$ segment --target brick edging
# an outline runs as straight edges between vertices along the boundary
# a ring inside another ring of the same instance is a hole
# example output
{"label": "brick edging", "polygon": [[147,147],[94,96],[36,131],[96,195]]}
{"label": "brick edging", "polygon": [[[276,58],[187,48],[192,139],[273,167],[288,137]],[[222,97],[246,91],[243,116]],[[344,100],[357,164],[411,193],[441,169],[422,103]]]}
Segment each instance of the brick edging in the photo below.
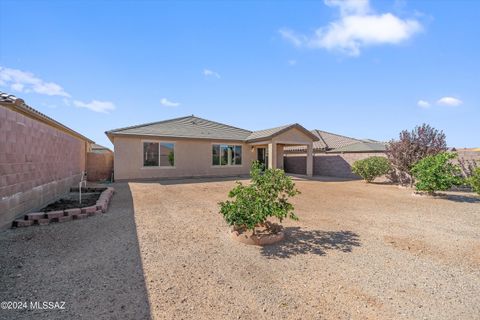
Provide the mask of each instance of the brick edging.
{"label": "brick edging", "polygon": [[107,187],[100,195],[96,203],[96,205],[87,207],[45,212],[34,212],[25,215],[24,219],[18,219],[12,222],[12,227],[26,227],[34,225],[47,225],[53,222],[63,222],[85,218],[90,216],[102,214],[107,212],[112,197],[115,191],[113,187]]}

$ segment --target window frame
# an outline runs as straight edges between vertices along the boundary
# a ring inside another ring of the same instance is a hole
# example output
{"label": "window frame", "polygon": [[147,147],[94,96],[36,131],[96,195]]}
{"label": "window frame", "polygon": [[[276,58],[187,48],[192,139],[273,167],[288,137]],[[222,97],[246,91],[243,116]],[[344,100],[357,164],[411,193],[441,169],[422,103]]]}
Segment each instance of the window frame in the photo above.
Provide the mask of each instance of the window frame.
{"label": "window frame", "polygon": [[[142,169],[176,169],[176,164],[177,162],[175,153],[176,149],[176,141],[155,140],[149,139],[150,140],[145,140],[141,139],[141,145],[142,151],[141,153]],[[158,143],[158,166],[145,166],[144,163],[144,143]],[[174,160],[174,164],[173,166],[167,165],[169,166],[162,166],[161,163],[161,143],[164,143],[173,144]]]}
{"label": "window frame", "polygon": [[[244,149],[245,149],[243,144],[220,143],[216,142],[213,142],[211,143],[210,152],[210,166],[213,168],[217,168],[238,167],[242,167],[244,163]],[[222,155],[222,150],[221,146],[223,145],[229,147],[234,147],[234,151],[236,146],[241,148],[241,154],[240,152],[241,158],[241,164],[230,164],[222,165],[221,162]],[[218,165],[214,165],[213,162],[213,147],[216,145],[220,146],[219,163]]]}

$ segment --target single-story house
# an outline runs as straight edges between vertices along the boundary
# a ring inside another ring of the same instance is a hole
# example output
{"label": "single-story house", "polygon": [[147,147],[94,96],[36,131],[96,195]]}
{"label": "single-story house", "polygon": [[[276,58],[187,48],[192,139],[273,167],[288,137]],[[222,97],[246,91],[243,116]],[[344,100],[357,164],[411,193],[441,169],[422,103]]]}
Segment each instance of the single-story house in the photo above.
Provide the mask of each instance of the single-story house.
{"label": "single-story house", "polygon": [[19,216],[34,210],[38,210],[68,192],[71,186],[78,184],[87,166],[87,155],[91,149],[93,141],[29,106],[21,99],[0,91],[0,229],[10,226],[12,221]]}
{"label": "single-story house", "polygon": [[107,131],[106,134],[114,146],[114,175],[117,180],[172,178],[248,175],[252,161],[258,160],[270,168],[283,168],[284,148],[289,147],[303,146],[305,150],[305,174],[311,176],[313,172],[313,144],[320,138],[297,123],[259,131],[251,131],[204,119],[192,115],[184,117],[139,125]]}

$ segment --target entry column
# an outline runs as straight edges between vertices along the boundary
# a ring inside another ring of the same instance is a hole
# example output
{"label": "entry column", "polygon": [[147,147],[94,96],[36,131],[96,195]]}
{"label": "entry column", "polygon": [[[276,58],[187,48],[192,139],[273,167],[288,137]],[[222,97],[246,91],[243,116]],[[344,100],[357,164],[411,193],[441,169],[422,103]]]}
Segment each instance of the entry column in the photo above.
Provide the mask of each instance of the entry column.
{"label": "entry column", "polygon": [[307,150],[306,169],[306,175],[311,177],[312,175],[313,177],[313,146],[312,144],[308,144],[307,146]]}
{"label": "entry column", "polygon": [[268,144],[268,168],[272,168],[273,169],[277,168],[277,144],[274,142]]}

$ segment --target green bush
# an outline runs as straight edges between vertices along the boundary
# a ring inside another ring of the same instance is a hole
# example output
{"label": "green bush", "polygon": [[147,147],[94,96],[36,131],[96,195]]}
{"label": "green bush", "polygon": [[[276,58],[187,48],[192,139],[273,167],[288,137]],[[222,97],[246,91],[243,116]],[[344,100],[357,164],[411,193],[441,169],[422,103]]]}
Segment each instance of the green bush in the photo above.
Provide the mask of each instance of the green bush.
{"label": "green bush", "polygon": [[480,195],[480,167],[478,167],[474,169],[472,175],[469,177],[467,181],[474,191]]}
{"label": "green bush", "polygon": [[459,166],[452,163],[451,161],[457,157],[456,153],[443,152],[436,155],[428,156],[417,162],[412,169],[412,173],[416,181],[415,186],[418,191],[426,191],[433,194],[437,191],[442,191],[449,190],[452,186],[461,184],[463,180],[461,177],[461,170]]}
{"label": "green bush", "polygon": [[298,220],[298,217],[293,213],[294,208],[292,204],[288,202],[289,198],[301,193],[296,188],[291,178],[285,175],[284,171],[279,169],[267,169],[262,172],[263,166],[257,161],[252,164],[250,173],[251,177],[251,185],[245,185],[240,182],[229,192],[229,197],[234,199],[219,203],[220,207],[220,212],[228,224],[237,228],[242,228],[253,231],[256,226],[264,225],[269,217],[276,217],[281,221],[288,217],[294,220]]}
{"label": "green bush", "polygon": [[373,156],[365,159],[355,161],[352,167],[352,172],[363,178],[367,182],[372,182],[376,178],[383,175],[387,174],[391,169],[390,163],[387,158],[377,156]]}

